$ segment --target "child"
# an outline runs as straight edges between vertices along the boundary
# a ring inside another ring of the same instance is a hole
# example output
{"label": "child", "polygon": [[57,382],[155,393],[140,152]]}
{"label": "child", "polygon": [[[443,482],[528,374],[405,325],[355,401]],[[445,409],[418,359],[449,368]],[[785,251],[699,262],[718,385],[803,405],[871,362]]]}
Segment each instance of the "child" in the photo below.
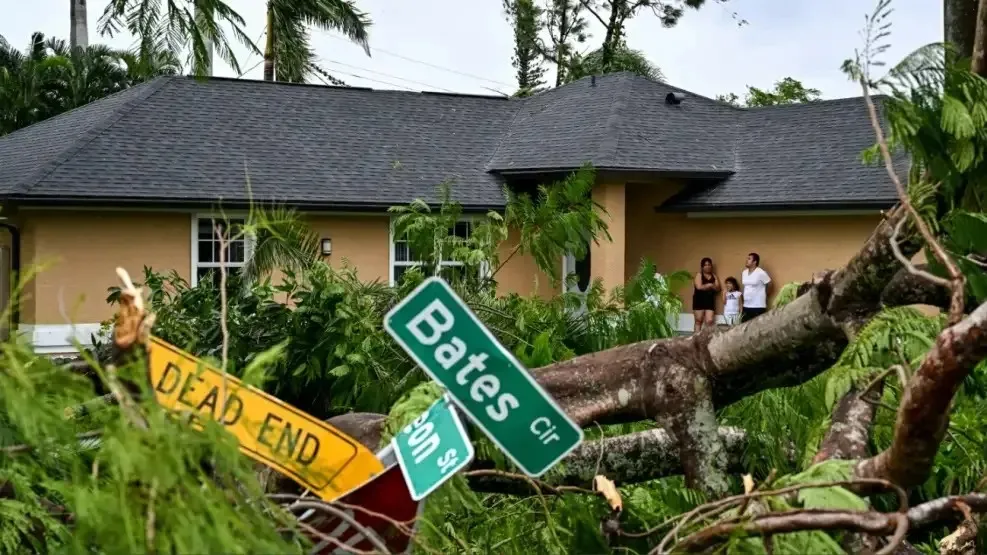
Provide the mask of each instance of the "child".
{"label": "child", "polygon": [[724,281],[725,287],[723,294],[724,302],[724,317],[727,326],[733,326],[739,323],[741,318],[742,295],[737,280],[731,276]]}

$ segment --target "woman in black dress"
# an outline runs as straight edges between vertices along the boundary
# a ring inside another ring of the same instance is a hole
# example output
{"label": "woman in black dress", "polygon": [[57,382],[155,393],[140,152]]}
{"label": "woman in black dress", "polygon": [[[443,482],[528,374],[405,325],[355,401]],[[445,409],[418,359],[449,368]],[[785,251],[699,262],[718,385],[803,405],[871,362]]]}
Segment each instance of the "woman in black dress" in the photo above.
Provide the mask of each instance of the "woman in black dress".
{"label": "woman in black dress", "polygon": [[701,259],[701,270],[694,278],[694,292],[692,302],[692,306],[694,314],[694,332],[699,332],[703,326],[710,327],[714,325],[716,296],[721,287],[717,277],[713,272],[713,263],[709,257]]}

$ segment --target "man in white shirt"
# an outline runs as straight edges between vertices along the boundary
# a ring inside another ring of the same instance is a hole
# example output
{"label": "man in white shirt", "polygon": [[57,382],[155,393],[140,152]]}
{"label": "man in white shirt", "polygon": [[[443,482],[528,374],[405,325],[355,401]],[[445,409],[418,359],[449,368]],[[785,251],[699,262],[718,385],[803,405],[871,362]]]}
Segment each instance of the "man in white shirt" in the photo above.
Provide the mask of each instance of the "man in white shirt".
{"label": "man in white shirt", "polygon": [[770,276],[759,266],[760,256],[753,252],[748,255],[742,275],[743,299],[742,322],[752,319],[764,313],[767,309],[767,285],[772,282]]}

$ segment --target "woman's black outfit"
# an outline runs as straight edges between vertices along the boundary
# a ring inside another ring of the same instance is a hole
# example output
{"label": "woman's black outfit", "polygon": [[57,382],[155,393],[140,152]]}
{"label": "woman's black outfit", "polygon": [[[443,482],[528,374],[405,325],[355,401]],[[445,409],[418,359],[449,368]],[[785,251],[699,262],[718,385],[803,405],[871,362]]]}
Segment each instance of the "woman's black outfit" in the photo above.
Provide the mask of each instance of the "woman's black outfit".
{"label": "woman's black outfit", "polygon": [[[693,311],[708,310],[712,311],[715,310],[715,303],[716,293],[715,289],[703,290],[696,288],[693,295],[692,306]],[[702,274],[700,274],[702,285],[715,283],[715,277],[711,275],[708,279]]]}

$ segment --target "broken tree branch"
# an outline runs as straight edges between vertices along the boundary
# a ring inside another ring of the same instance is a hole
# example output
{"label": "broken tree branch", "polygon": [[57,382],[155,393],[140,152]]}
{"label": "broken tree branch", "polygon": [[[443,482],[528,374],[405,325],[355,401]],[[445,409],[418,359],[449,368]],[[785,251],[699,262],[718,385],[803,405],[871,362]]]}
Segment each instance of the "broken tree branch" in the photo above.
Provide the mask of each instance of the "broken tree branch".
{"label": "broken tree branch", "polygon": [[861,461],[855,468],[855,476],[886,479],[905,487],[912,487],[925,481],[948,425],[950,405],[959,386],[975,365],[987,356],[987,303],[983,303],[962,321],[942,331],[937,338],[936,342],[906,386],[898,408],[893,440],[890,447],[878,455]]}
{"label": "broken tree branch", "polygon": [[[863,92],[863,96],[886,170],[896,190],[900,204],[906,209],[914,226],[925,243],[946,269],[949,276],[948,282],[951,292],[951,299],[949,311],[949,324],[957,323],[963,317],[965,294],[965,278],[953,259],[945,250],[911,202],[908,192],[895,171],[890,149],[884,135],[875,105],[870,95],[866,67],[859,79]],[[919,272],[898,246],[898,236],[904,223],[904,219],[896,223],[890,242],[894,254],[909,272],[919,274]],[[921,276],[934,282],[941,279],[926,272]],[[982,35],[982,29],[978,29],[978,35]]]}

